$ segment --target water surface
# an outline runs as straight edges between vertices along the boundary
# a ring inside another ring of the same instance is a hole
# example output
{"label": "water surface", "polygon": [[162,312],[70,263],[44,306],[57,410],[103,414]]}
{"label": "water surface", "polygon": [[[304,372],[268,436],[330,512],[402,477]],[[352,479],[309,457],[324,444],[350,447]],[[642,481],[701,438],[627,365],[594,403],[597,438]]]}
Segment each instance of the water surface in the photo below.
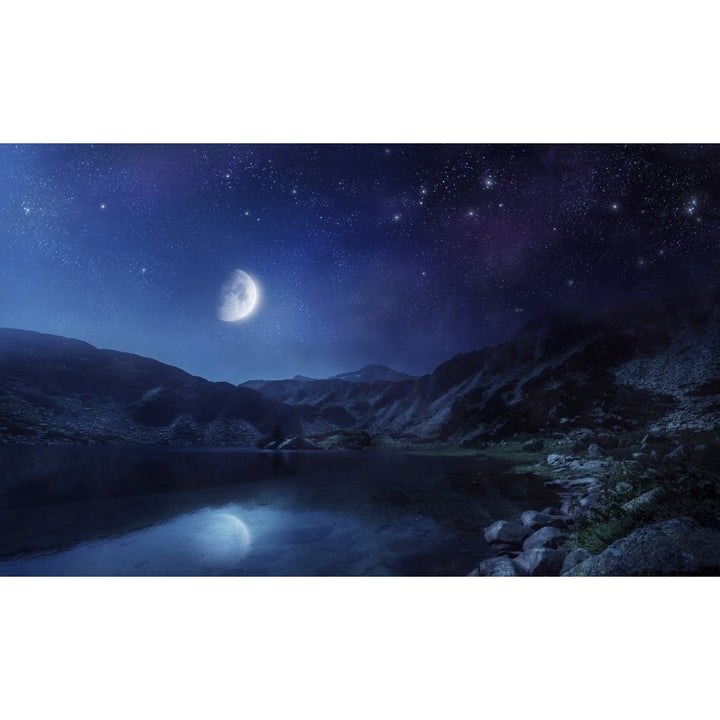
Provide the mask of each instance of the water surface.
{"label": "water surface", "polygon": [[305,452],[277,453],[252,450],[90,447],[0,448],[0,575],[464,575],[491,552],[481,535],[483,527],[496,519],[513,517],[528,508],[541,508],[555,500],[538,478],[506,475],[496,463],[476,457],[445,457],[373,452]]}

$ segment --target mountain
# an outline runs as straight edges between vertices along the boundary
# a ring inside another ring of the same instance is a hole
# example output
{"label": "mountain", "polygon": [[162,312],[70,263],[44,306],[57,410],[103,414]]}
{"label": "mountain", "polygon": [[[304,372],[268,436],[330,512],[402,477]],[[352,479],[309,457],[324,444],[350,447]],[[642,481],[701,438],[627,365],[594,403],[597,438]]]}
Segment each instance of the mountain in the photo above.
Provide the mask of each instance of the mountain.
{"label": "mountain", "polygon": [[71,442],[124,442],[252,446],[279,427],[285,435],[300,434],[301,427],[297,413],[292,409],[249,388],[238,388],[228,383],[210,382],[163,363],[128,353],[98,349],[82,341],[29,331],[0,328],[0,443]]}
{"label": "mountain", "polygon": [[364,367],[357,371],[335,375],[332,379],[336,379],[356,383],[368,383],[380,381],[389,381],[394,382],[418,379],[415,377],[403,372],[396,371],[386,366],[373,364]]}
{"label": "mountain", "polygon": [[428,441],[471,446],[524,433],[590,430],[596,434],[717,429],[720,425],[720,292],[716,289],[601,311],[591,318],[570,311],[543,315],[528,322],[510,342],[455,356],[422,378],[413,378],[381,366],[371,366],[320,381],[299,376],[289,380],[251,381],[240,386],[209,382],[159,362],[126,353],[97,349],[83,342],[21,330],[0,329],[0,443],[75,441],[256,445],[264,440],[303,435],[320,440],[339,435],[345,447],[364,447],[371,436],[392,442]]}
{"label": "mountain", "polygon": [[349,382],[341,376],[327,380],[303,381],[288,380],[260,383],[255,386],[267,396],[295,407],[307,434],[322,434],[337,429],[352,429],[402,441],[429,440],[466,445],[542,430],[594,429],[598,432],[663,428],[671,430],[712,428],[720,425],[720,292],[713,290],[608,310],[589,318],[572,312],[550,313],[531,320],[507,343],[454,357],[423,378],[397,381]]}
{"label": "mountain", "polygon": [[250,381],[240,386],[256,389],[267,397],[292,406],[302,422],[303,432],[307,435],[320,435],[338,430],[362,430],[376,423],[382,411],[391,416],[400,400],[408,396],[415,389],[415,379],[395,381],[391,380],[380,380],[365,382],[359,380],[349,381],[338,377],[318,380],[293,378],[288,380],[264,381]]}

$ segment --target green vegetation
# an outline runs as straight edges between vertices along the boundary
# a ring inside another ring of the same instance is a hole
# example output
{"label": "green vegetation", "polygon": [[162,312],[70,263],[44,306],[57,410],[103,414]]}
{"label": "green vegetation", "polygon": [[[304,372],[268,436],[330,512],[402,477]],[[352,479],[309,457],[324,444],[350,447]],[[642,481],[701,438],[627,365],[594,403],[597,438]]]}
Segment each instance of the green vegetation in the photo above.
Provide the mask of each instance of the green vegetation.
{"label": "green vegetation", "polygon": [[[617,463],[611,474],[605,480],[605,491],[600,501],[587,516],[579,518],[576,525],[577,547],[582,547],[594,554],[601,552],[612,543],[642,527],[680,516],[692,517],[702,524],[714,524],[720,516],[720,476],[715,471],[703,466],[702,458],[664,467],[660,466],[654,467],[637,463]],[[627,508],[627,502],[638,497],[644,498],[633,508]]]}
{"label": "green vegetation", "polygon": [[482,448],[481,455],[492,459],[504,460],[510,464],[514,472],[521,473],[533,472],[540,474],[549,474],[549,470],[543,467],[538,467],[537,463],[545,459],[550,452],[561,452],[561,450],[555,449],[552,440],[548,440],[534,436],[533,439],[542,441],[542,447],[538,442],[536,446],[541,449],[531,450],[526,449],[528,440],[526,439],[504,441],[496,444],[488,444]]}

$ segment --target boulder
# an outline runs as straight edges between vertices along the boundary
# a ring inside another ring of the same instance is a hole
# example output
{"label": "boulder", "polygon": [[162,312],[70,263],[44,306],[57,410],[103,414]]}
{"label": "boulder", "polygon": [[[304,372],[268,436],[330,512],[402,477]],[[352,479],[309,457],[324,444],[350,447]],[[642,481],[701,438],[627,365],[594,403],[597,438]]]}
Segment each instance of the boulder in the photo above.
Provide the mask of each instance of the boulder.
{"label": "boulder", "polygon": [[608,465],[614,462],[610,456],[603,458],[599,458],[588,460],[579,459],[570,461],[568,465],[569,469],[585,472],[591,472],[606,469]]}
{"label": "boulder", "polygon": [[481,561],[476,570],[478,576],[492,577],[509,576],[518,576],[518,571],[515,564],[507,557],[502,556]]}
{"label": "boulder", "polygon": [[633,491],[633,486],[626,481],[619,481],[612,490],[616,494],[626,494]]}
{"label": "boulder", "polygon": [[636,530],[632,534],[613,543],[601,553],[585,560],[567,572],[567,576],[654,576],[712,574],[720,574],[720,531],[702,526],[691,518],[678,517]]}
{"label": "boulder", "polygon": [[576,548],[568,553],[563,563],[560,574],[563,575],[582,562],[592,557],[591,553],[584,548]]}
{"label": "boulder", "polygon": [[289,438],[280,443],[277,447],[278,450],[290,450],[313,449],[317,449],[316,445],[302,437],[292,437],[294,438]]}
{"label": "boulder", "polygon": [[522,447],[524,451],[529,452],[538,452],[543,450],[544,446],[544,441],[540,438],[534,438],[525,442]]}
{"label": "boulder", "polygon": [[681,444],[674,449],[665,455],[665,461],[670,462],[681,462],[687,458],[687,453],[685,447]]}
{"label": "boulder", "polygon": [[551,513],[529,510],[522,513],[520,520],[522,524],[534,531],[545,526],[550,526],[558,528],[565,528],[573,522],[572,518],[559,512]]}
{"label": "boulder", "polygon": [[597,478],[593,477],[578,477],[566,481],[566,486],[576,491],[581,490],[588,491],[602,489],[602,482]]}
{"label": "boulder", "polygon": [[566,556],[565,550],[542,547],[540,548],[534,548],[523,553],[513,561],[522,566],[526,566],[529,574],[533,576],[555,576],[559,574]]}
{"label": "boulder", "polygon": [[587,510],[592,507],[598,503],[601,497],[601,493],[597,491],[593,491],[588,493],[579,499],[579,504],[582,508]]}
{"label": "boulder", "polygon": [[568,534],[563,532],[557,528],[553,527],[543,527],[535,532],[526,539],[523,544],[523,551],[527,552],[535,548],[547,547],[556,548],[564,542],[568,538]]}
{"label": "boulder", "polygon": [[666,442],[668,439],[665,435],[661,433],[656,432],[646,434],[641,441],[641,446],[644,448],[648,446],[649,444]]}
{"label": "boulder", "polygon": [[547,459],[547,463],[551,465],[564,465],[567,459],[565,455],[561,454],[557,454],[553,453],[548,455]]}
{"label": "boulder", "polygon": [[571,499],[564,500],[561,506],[561,511],[569,517],[574,518],[578,515],[580,508],[579,504],[575,498],[569,498]]}
{"label": "boulder", "polygon": [[587,452],[588,456],[597,458],[598,457],[603,457],[607,454],[598,444],[593,443],[588,446]]}
{"label": "boulder", "polygon": [[622,509],[629,512],[633,512],[649,504],[662,493],[662,489],[659,487],[655,487],[647,492],[623,504]]}
{"label": "boulder", "polygon": [[488,543],[505,543],[511,546],[520,546],[527,536],[531,534],[531,530],[520,523],[512,521],[501,520],[494,523],[485,529],[484,534],[485,538]]}

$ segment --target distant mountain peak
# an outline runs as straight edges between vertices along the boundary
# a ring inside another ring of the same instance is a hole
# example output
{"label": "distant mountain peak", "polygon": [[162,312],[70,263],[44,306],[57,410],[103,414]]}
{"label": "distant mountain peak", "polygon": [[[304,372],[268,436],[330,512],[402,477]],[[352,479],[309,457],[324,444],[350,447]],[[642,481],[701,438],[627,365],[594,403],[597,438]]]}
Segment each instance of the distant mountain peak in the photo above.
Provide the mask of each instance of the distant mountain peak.
{"label": "distant mountain peak", "polygon": [[332,377],[331,379],[336,379],[343,380],[347,382],[364,382],[387,381],[400,381],[417,379],[416,377],[403,372],[396,371],[389,367],[377,364],[370,364],[358,370],[339,374]]}

